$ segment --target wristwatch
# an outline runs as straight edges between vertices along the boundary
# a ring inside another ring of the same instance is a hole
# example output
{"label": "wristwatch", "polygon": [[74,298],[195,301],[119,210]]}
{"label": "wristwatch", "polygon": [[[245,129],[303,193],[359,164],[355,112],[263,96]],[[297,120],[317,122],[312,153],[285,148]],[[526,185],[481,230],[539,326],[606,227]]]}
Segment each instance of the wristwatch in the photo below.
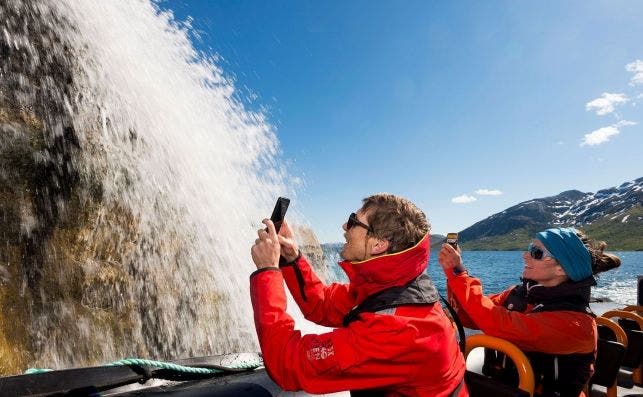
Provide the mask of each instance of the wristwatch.
{"label": "wristwatch", "polygon": [[455,275],[459,275],[467,271],[467,270],[462,262],[460,264],[453,268],[453,274]]}

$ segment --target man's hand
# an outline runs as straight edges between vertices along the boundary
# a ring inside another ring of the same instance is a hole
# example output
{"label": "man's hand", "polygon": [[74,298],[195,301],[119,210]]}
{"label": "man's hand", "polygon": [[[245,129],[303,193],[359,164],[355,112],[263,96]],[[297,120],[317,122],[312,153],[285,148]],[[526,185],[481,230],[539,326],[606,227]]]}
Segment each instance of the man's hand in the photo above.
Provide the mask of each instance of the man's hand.
{"label": "man's hand", "polygon": [[285,258],[287,262],[291,262],[295,260],[299,254],[299,249],[297,244],[294,238],[294,235],[287,222],[284,220],[280,229],[278,237],[281,248],[281,255]]}
{"label": "man's hand", "polygon": [[269,267],[278,267],[280,252],[279,238],[277,235],[273,222],[268,219],[264,219],[262,222],[267,226],[267,231],[264,229],[258,229],[258,237],[251,249],[251,253],[253,261],[258,269]]}
{"label": "man's hand", "polygon": [[440,264],[445,272],[450,269],[454,268],[459,267],[463,268],[462,259],[459,250],[457,250],[450,245],[451,244],[443,244],[439,253],[438,260]]}

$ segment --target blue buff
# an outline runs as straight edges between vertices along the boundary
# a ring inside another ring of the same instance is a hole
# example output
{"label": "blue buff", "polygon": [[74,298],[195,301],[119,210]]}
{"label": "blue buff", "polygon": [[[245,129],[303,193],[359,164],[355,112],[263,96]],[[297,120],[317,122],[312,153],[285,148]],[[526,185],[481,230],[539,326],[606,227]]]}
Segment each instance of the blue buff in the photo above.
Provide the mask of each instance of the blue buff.
{"label": "blue buff", "polygon": [[563,268],[569,278],[573,281],[579,281],[585,279],[593,274],[591,264],[592,262],[590,253],[581,240],[576,234],[575,228],[552,228],[544,231],[536,233],[536,238],[542,242],[545,247],[555,258]]}

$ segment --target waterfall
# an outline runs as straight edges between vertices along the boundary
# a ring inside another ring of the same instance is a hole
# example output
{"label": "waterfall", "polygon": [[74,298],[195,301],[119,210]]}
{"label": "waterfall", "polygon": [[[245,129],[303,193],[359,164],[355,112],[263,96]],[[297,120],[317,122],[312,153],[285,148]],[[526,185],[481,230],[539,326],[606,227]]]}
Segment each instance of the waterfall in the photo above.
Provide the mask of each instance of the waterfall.
{"label": "waterfall", "polygon": [[234,82],[227,77],[213,58],[196,51],[191,42],[189,28],[148,0],[3,0],[0,6],[0,184],[0,216],[3,228],[0,253],[0,363],[0,372],[10,373],[31,365],[57,368],[100,363],[127,356],[144,356],[158,359],[257,350],[248,291],[248,276],[254,270],[249,253],[259,220],[269,214],[276,196],[293,193],[289,177],[279,162],[279,144],[263,113],[250,111],[236,98]]}

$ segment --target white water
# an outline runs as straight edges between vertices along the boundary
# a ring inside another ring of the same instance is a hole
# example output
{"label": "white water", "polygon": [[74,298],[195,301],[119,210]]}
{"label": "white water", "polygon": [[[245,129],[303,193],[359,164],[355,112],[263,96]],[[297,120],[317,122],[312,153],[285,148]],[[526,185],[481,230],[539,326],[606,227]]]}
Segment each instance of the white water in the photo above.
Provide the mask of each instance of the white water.
{"label": "white water", "polygon": [[[274,133],[261,115],[247,111],[232,98],[234,86],[211,61],[202,59],[192,47],[186,30],[179,27],[168,13],[161,13],[147,1],[103,1],[98,2],[74,1],[54,2],[79,28],[70,39],[80,47],[84,47],[86,56],[81,65],[91,80],[86,82],[85,98],[92,98],[100,106],[102,119],[101,144],[107,155],[107,195],[127,205],[139,218],[143,234],[185,244],[187,253],[182,269],[176,269],[175,259],[138,252],[137,266],[150,277],[167,278],[156,282],[160,285],[167,284],[167,291],[159,292],[164,300],[159,330],[166,330],[167,343],[179,346],[177,353],[191,354],[256,349],[247,289],[249,275],[253,269],[249,254],[257,220],[264,218],[276,196],[286,193],[285,176],[274,160],[279,148]],[[181,295],[199,300],[188,305],[197,315],[186,322],[181,315]],[[140,137],[140,145],[131,145],[127,138],[131,129]],[[123,185],[126,174],[135,179],[134,185],[125,190]],[[216,296],[221,307],[212,307],[209,296]]]}
{"label": "white water", "polygon": [[[116,204],[132,215],[136,236],[123,232],[119,241],[114,241],[115,248],[129,265],[134,281],[130,294],[140,307],[128,320],[133,324],[130,342],[119,346],[108,329],[100,329],[65,305],[56,314],[76,327],[73,334],[100,341],[100,352],[93,352],[99,361],[140,354],[156,358],[188,356],[257,350],[248,289],[248,277],[254,269],[249,252],[259,220],[268,215],[277,195],[293,195],[287,174],[279,164],[279,146],[274,132],[262,114],[246,110],[234,97],[235,87],[213,60],[195,51],[190,41],[188,30],[148,0],[104,0],[98,1],[48,0],[37,6],[62,17],[66,26],[53,28],[65,44],[70,45],[75,67],[72,96],[63,95],[83,152],[82,178],[99,175],[105,206],[97,223],[109,222],[109,204]],[[65,338],[66,330],[40,331],[38,365],[59,367],[82,363],[85,358],[73,356],[77,346],[85,341]],[[46,318],[34,319],[34,327],[51,330]],[[83,263],[87,275],[98,271],[101,266],[94,263]],[[87,244],[110,236],[86,235]],[[51,51],[65,52],[59,46],[52,45]],[[12,0],[12,4],[23,7],[22,1]]]}
{"label": "white water", "polygon": [[614,281],[606,285],[594,287],[592,291],[592,296],[599,298],[607,298],[613,302],[623,305],[634,305],[637,301],[637,288],[636,279],[628,280]]}

